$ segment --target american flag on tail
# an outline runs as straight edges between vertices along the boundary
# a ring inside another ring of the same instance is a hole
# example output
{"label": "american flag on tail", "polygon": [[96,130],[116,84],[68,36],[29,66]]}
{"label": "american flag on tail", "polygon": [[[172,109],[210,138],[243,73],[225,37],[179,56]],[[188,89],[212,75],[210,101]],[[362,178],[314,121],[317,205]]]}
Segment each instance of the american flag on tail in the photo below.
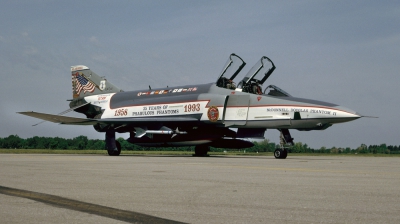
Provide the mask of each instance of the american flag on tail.
{"label": "american flag on tail", "polygon": [[95,88],[95,85],[85,77],[77,72],[78,73],[73,74],[72,78],[74,83],[75,81],[76,93],[79,95],[82,91],[83,89],[84,93],[89,92],[91,93],[94,92]]}

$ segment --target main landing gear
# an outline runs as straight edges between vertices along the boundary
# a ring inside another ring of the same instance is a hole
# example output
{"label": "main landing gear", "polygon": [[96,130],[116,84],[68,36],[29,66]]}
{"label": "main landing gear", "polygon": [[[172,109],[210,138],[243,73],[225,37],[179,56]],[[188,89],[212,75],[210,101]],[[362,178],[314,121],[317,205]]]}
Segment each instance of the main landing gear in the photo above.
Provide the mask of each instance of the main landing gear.
{"label": "main landing gear", "polygon": [[119,156],[121,152],[121,144],[117,141],[115,141],[116,146],[116,150],[107,150],[109,156]]}
{"label": "main landing gear", "polygon": [[277,159],[287,159],[288,149],[283,146],[288,145],[294,145],[293,138],[292,138],[288,129],[278,129],[280,132],[280,148],[276,149],[274,152],[274,157]]}
{"label": "main landing gear", "polygon": [[121,152],[121,146],[119,142],[115,140],[115,130],[109,130],[107,131],[106,132],[106,149],[108,153],[109,156],[119,156]]}
{"label": "main landing gear", "polygon": [[210,146],[206,145],[198,145],[196,146],[195,147],[195,154],[192,155],[194,156],[203,157],[208,156],[208,151],[210,151]]}

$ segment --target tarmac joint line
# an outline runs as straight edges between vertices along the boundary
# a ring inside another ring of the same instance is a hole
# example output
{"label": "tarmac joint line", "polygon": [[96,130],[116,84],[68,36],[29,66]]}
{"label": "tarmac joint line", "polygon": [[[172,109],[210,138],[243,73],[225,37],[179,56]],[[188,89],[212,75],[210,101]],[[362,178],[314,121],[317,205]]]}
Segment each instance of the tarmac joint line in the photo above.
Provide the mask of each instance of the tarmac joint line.
{"label": "tarmac joint line", "polygon": [[24,198],[33,200],[54,206],[58,207],[78,211],[101,216],[130,223],[145,223],[174,224],[183,223],[181,222],[161,218],[136,212],[118,209],[75,200],[47,194],[24,190],[19,189],[0,186],[0,193],[6,195]]}

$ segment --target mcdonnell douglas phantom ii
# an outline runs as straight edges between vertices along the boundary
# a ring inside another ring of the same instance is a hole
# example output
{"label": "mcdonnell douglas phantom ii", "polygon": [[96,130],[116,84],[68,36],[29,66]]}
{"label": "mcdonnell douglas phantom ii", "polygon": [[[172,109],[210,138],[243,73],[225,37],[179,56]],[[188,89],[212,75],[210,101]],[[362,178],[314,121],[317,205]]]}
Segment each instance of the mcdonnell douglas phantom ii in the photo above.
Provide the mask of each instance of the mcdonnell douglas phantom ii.
{"label": "mcdonnell douglas phantom ii", "polygon": [[[118,156],[121,151],[121,145],[116,139],[116,133],[131,133],[128,142],[142,146],[162,147],[175,146],[195,146],[195,156],[205,156],[211,147],[224,148],[247,148],[255,144],[244,139],[263,138],[267,129],[277,129],[280,133],[280,147],[275,150],[274,154],[275,158],[282,159],[287,157],[288,150],[287,146],[294,145],[289,129],[296,129],[302,131],[323,130],[335,124],[351,121],[362,117],[354,111],[332,103],[295,97],[274,85],[268,85],[263,91],[262,86],[276,68],[274,64],[268,57],[264,56],[253,66],[241,81],[236,84],[234,80],[246,64],[238,55],[232,53],[215,83],[201,84],[151,89],[124,92],[104,78],[99,76],[84,65],[71,66],[73,98],[69,103],[70,109],[58,115],[33,112],[18,112],[21,114],[60,124],[75,125],[92,125],[96,131],[105,133],[106,150],[110,156]],[[61,115],[72,110],[79,113],[83,113],[88,118],[78,118]]]}

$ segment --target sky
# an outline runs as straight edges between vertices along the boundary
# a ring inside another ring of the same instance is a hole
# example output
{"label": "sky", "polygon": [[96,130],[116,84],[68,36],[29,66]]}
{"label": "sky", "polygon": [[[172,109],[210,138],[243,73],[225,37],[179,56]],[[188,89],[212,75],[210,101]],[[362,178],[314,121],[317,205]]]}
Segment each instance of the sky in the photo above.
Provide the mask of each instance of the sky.
{"label": "sky", "polygon": [[[397,114],[400,110],[399,72],[400,68],[400,1],[326,1],[322,0],[288,1],[190,1],[183,0],[157,1],[59,1],[45,0],[11,1],[0,0],[0,95],[0,137],[15,135],[25,138],[37,136],[72,138],[83,134],[92,139],[104,139],[104,133],[98,133],[91,127],[60,125],[48,122],[32,127],[40,120],[15,113],[21,111],[33,111],[57,114],[69,108],[67,100],[72,98],[70,66],[84,65],[125,91],[168,86],[198,84],[215,82],[230,54],[235,52],[248,64],[236,78],[240,80],[263,55],[269,57],[277,67],[265,84],[274,84],[294,96],[330,102],[352,109],[363,115],[376,116],[380,118],[361,118],[351,122],[335,125],[323,131],[290,131],[295,142],[307,143],[311,147],[347,147],[356,148],[362,144],[373,145],[377,144],[400,145],[399,134],[400,120]],[[279,131],[267,130],[265,137],[273,142],[279,142]],[[67,116],[83,117],[81,113],[71,112]],[[127,138],[126,134],[116,136]]]}

